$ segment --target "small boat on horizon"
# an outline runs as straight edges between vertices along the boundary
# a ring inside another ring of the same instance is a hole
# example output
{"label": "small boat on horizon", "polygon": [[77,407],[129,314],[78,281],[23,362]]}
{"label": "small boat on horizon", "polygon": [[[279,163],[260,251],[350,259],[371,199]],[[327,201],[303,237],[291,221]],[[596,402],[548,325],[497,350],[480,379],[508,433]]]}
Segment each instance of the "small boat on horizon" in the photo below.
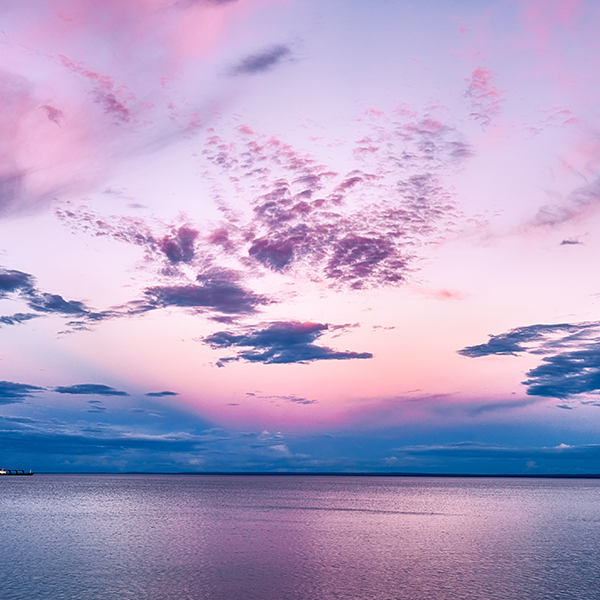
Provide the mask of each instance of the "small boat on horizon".
{"label": "small boat on horizon", "polygon": [[29,472],[25,472],[24,470],[16,469],[8,469],[0,468],[0,476],[31,476],[35,474],[30,470]]}

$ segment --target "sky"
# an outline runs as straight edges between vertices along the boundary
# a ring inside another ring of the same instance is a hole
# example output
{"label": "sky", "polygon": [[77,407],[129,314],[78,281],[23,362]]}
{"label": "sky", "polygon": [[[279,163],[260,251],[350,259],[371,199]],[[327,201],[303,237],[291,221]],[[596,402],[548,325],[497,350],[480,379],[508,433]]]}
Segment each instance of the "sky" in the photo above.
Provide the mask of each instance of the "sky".
{"label": "sky", "polygon": [[600,473],[600,78],[600,5],[593,0],[34,0],[0,5],[0,466],[46,472],[238,472],[242,471],[539,474]]}

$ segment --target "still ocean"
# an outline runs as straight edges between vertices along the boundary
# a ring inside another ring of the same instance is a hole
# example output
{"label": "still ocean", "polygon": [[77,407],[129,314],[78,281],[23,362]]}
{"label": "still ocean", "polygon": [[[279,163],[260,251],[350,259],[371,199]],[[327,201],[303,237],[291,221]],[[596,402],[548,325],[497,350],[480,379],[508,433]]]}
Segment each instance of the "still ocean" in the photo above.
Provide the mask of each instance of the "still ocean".
{"label": "still ocean", "polygon": [[24,478],[0,479],[0,599],[5,600],[368,600],[598,600],[600,596],[600,480],[571,479],[450,478],[170,475],[42,475]]}

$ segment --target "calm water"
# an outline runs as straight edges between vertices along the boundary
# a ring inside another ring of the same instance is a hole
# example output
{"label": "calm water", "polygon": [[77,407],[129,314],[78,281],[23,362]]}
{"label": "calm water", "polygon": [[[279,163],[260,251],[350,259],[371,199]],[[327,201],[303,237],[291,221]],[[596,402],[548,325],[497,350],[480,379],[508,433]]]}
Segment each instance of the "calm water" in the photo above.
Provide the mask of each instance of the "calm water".
{"label": "calm water", "polygon": [[36,475],[32,478],[1,478],[0,483],[0,599],[5,600],[187,599],[240,600],[400,599],[407,600],[597,600],[600,596],[600,480],[441,479],[333,477]]}

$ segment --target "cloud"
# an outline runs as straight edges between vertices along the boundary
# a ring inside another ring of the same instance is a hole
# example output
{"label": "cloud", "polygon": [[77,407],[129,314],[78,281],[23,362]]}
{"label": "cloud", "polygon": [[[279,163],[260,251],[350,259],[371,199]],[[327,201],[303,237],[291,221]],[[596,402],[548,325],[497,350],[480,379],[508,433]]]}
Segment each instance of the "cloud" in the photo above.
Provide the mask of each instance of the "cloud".
{"label": "cloud", "polygon": [[578,460],[590,461],[592,463],[600,457],[600,445],[587,445],[571,446],[563,444],[552,447],[511,447],[467,441],[463,442],[440,445],[407,446],[393,449],[398,458],[403,459],[410,457],[424,457],[438,458],[448,462],[456,459],[477,460],[480,465],[480,473],[493,472],[498,472],[498,466],[490,472],[488,465],[492,463],[519,466],[506,472],[518,472],[527,471],[522,466],[532,467],[552,461],[555,466],[561,465],[560,472],[566,469],[567,473],[573,474],[572,467],[573,463]]}
{"label": "cloud", "polygon": [[90,310],[86,307],[84,303],[77,301],[67,301],[61,295],[46,293],[31,294],[28,303],[30,308],[39,312],[64,314],[69,315],[86,316],[90,314]]}
{"label": "cloud", "polygon": [[173,306],[187,308],[206,308],[227,314],[251,314],[256,312],[258,306],[271,303],[268,299],[245,288],[237,282],[241,276],[234,271],[226,270],[216,270],[197,277],[198,285],[187,285],[159,286],[148,288],[144,291],[147,303],[141,305],[141,310],[148,310]]}
{"label": "cloud", "polygon": [[285,45],[275,45],[266,49],[259,53],[248,56],[239,62],[231,71],[231,75],[252,75],[269,71],[291,55],[291,51],[289,47]]}
{"label": "cloud", "polygon": [[441,227],[451,229],[451,220],[458,219],[451,192],[444,187],[441,178],[473,153],[455,130],[429,115],[406,122],[393,121],[362,124],[368,131],[350,149],[351,156],[346,161],[355,166],[344,173],[339,173],[279,139],[255,134],[249,127],[238,127],[236,143],[215,134],[208,137],[203,155],[211,167],[216,167],[229,177],[234,195],[243,181],[243,204],[250,197],[251,217],[244,224],[236,213],[226,225],[221,224],[215,231],[213,250],[218,249],[230,258],[253,263],[278,273],[287,273],[297,269],[306,271],[328,283],[331,287],[356,289],[398,285],[405,282],[414,268],[417,248],[441,233]]}
{"label": "cloud", "polygon": [[516,355],[523,353],[543,355],[542,364],[527,372],[527,379],[523,382],[529,395],[564,399],[583,394],[600,392],[600,322],[583,322],[585,323],[541,324],[517,328],[503,334],[491,336],[487,343],[462,349],[459,354],[471,358],[493,355]]}
{"label": "cloud", "polygon": [[145,394],[146,396],[153,397],[160,397],[175,396],[179,395],[178,393],[170,391],[163,391],[159,392],[150,392]]}
{"label": "cloud", "polygon": [[10,315],[0,316],[0,323],[8,325],[13,325],[22,323],[35,318],[37,318],[41,315],[30,313],[17,313]]}
{"label": "cloud", "polygon": [[493,355],[516,355],[523,352],[529,352],[537,344],[544,342],[551,334],[570,334],[597,327],[597,323],[589,323],[577,325],[564,323],[562,324],[544,324],[521,327],[513,329],[506,333],[497,335],[490,335],[487,343],[474,346],[470,346],[458,351],[458,354],[471,358]]}
{"label": "cloud", "polygon": [[250,329],[238,334],[227,331],[221,331],[206,337],[204,341],[216,349],[227,348],[250,348],[246,350],[241,350],[233,357],[221,359],[218,364],[222,366],[227,362],[241,360],[249,362],[261,362],[265,364],[273,364],[306,363],[318,360],[336,360],[365,359],[374,357],[371,353],[363,352],[337,351],[327,347],[313,344],[330,327],[326,324],[316,323],[305,323],[294,321],[274,322],[261,329]]}
{"label": "cloud", "polygon": [[299,397],[293,394],[289,395],[262,395],[251,392],[247,392],[246,395],[248,397],[252,397],[263,400],[268,400],[274,402],[287,402],[291,403],[304,405],[317,404],[319,400],[312,399],[308,399],[303,397]]}
{"label": "cloud", "polygon": [[77,384],[70,386],[58,386],[52,391],[62,394],[87,395],[118,396],[130,396],[127,392],[117,390],[109,386],[102,384]]}
{"label": "cloud", "polygon": [[14,294],[26,303],[30,309],[39,314],[27,313],[19,313],[0,317],[0,323],[8,325],[19,324],[40,316],[51,314],[66,317],[77,317],[80,321],[73,321],[68,324],[75,328],[85,328],[86,323],[99,321],[116,316],[115,311],[94,312],[82,302],[74,300],[65,300],[61,295],[44,292],[37,289],[35,279],[32,275],[15,270],[9,270],[0,267],[0,299],[9,297]]}
{"label": "cloud", "polygon": [[[214,198],[224,217],[220,222],[199,225],[187,220],[177,225],[126,216],[105,217],[85,207],[57,209],[57,216],[69,228],[96,236],[105,236],[144,248],[146,267],[155,269],[164,284],[164,277],[182,277],[189,266],[206,282],[200,286],[175,284],[148,287],[145,310],[163,306],[194,306],[219,309],[220,302],[209,299],[212,287],[223,287],[225,282],[216,283],[213,272],[226,266],[244,274],[246,280],[265,270],[284,275],[299,272],[334,288],[364,289],[405,284],[417,267],[419,248],[444,238],[461,218],[453,199],[455,193],[443,184],[445,176],[454,172],[473,152],[455,129],[429,114],[418,116],[412,113],[389,118],[379,111],[359,121],[359,140],[338,151],[349,168],[341,173],[276,137],[264,136],[241,124],[225,135],[209,128],[201,155],[204,180],[216,190]],[[243,307],[243,313],[261,303],[246,295],[250,302]],[[239,281],[227,285],[242,298]],[[234,212],[224,199],[240,208]],[[223,312],[239,312],[236,307]]]}
{"label": "cloud", "polygon": [[469,102],[471,112],[470,116],[475,120],[481,123],[482,127],[488,126],[492,121],[496,117],[500,114],[502,105],[504,99],[500,90],[492,84],[493,73],[489,70],[483,67],[478,67],[473,72],[470,79],[465,80],[470,83],[464,95]]}
{"label": "cloud", "polygon": [[544,357],[541,365],[530,370],[527,374],[528,379],[522,382],[528,386],[527,393],[531,395],[559,398],[567,398],[586,393],[600,393],[600,331],[596,342],[586,344],[582,349],[565,352],[552,356]]}
{"label": "cloud", "polygon": [[31,293],[34,289],[34,280],[31,275],[15,270],[8,270],[0,267],[0,298],[6,297],[7,293],[20,292]]}
{"label": "cloud", "polygon": [[5,381],[0,381],[0,404],[7,404],[21,402],[24,398],[33,396],[31,395],[36,392],[42,391],[44,388],[36,386]]}
{"label": "cloud", "polygon": [[[232,323],[235,316],[251,314],[274,301],[252,290],[248,281],[266,270],[282,275],[298,272],[333,288],[359,289],[402,285],[416,269],[419,247],[436,240],[451,228],[457,214],[450,191],[443,186],[443,176],[471,155],[471,150],[455,130],[429,115],[374,124],[364,123],[370,131],[350,148],[354,167],[341,174],[279,139],[256,134],[246,125],[235,128],[235,141],[224,139],[210,129],[201,159],[209,166],[205,174],[208,182],[219,169],[235,191],[249,211],[235,213],[221,203],[223,221],[203,226],[187,221],[176,225],[130,217],[104,217],[84,207],[57,210],[57,217],[72,228],[96,236],[105,236],[144,248],[146,268],[154,269],[158,282],[145,288],[138,299],[105,312],[94,313],[82,303],[39,292],[29,300],[34,311],[52,311],[82,317],[70,326],[83,328],[92,321],[135,315],[162,308],[177,307],[211,314],[212,319]],[[239,352],[236,360],[271,362],[300,362],[331,359],[368,358],[370,353],[343,353],[311,344],[294,346],[294,352],[284,344],[259,352],[246,335],[247,349]],[[192,269],[198,274],[195,282],[187,278]]]}
{"label": "cloud", "polygon": [[159,245],[160,250],[164,253],[170,262],[175,263],[183,262],[188,263],[193,260],[195,253],[194,243],[199,234],[198,231],[188,226],[181,226],[170,235],[165,236],[160,240]]}
{"label": "cloud", "polygon": [[[561,204],[550,204],[540,207],[536,214],[532,219],[531,224],[538,227],[553,227],[560,226],[566,223],[579,220],[597,211],[600,206],[600,177],[583,186],[578,188],[569,194],[565,202]],[[577,240],[564,240],[563,244],[577,243]]]}

